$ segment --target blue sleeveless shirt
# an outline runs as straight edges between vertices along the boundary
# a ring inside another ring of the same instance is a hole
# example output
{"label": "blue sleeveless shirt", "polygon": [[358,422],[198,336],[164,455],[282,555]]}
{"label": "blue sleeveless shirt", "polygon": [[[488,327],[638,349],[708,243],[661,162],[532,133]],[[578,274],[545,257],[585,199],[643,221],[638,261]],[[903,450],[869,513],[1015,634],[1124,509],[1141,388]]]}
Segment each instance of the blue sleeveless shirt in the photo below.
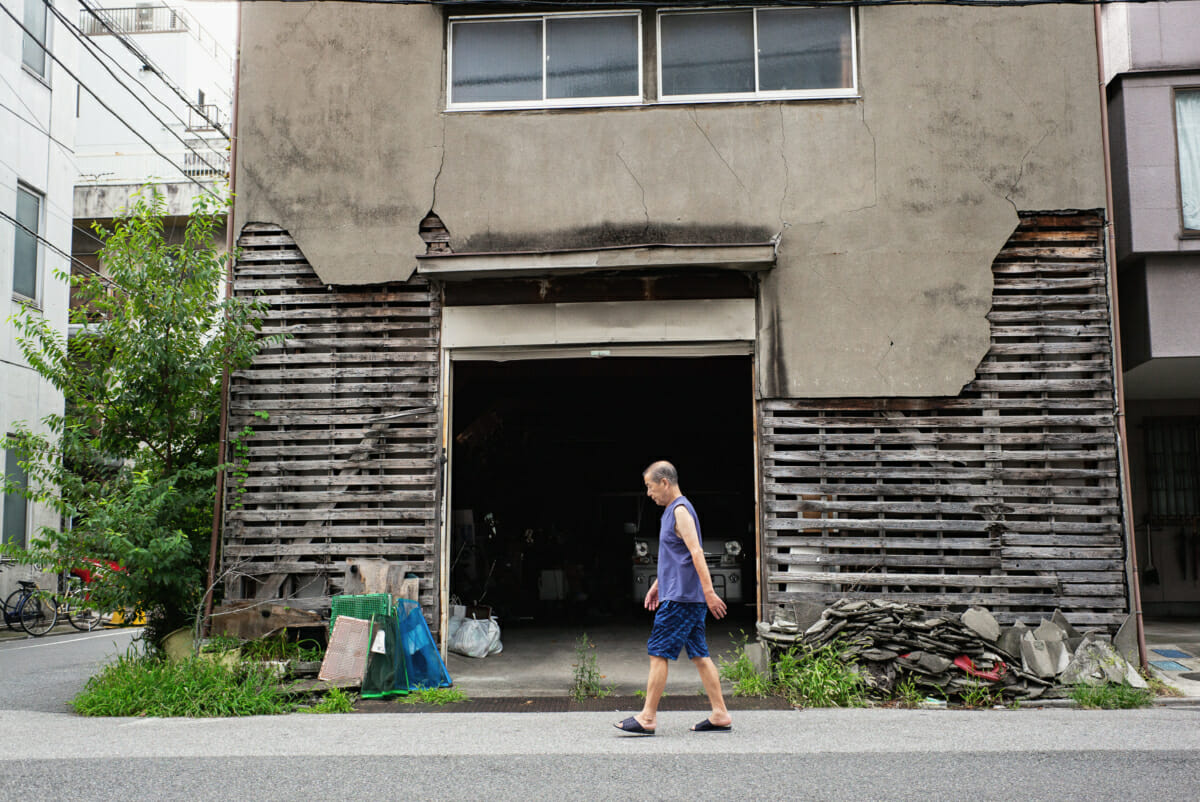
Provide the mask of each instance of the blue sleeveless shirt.
{"label": "blue sleeveless shirt", "polygon": [[659,600],[701,603],[705,601],[703,589],[690,552],[684,542],[675,531],[675,509],[682,505],[691,514],[699,539],[700,527],[698,516],[690,501],[683,495],[666,506],[661,518],[657,573]]}

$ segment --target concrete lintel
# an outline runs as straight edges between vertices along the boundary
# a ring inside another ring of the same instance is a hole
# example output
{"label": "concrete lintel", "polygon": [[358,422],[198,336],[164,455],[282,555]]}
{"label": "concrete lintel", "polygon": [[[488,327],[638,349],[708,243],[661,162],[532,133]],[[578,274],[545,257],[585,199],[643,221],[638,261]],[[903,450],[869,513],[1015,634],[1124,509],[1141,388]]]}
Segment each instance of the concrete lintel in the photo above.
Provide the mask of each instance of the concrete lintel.
{"label": "concrete lintel", "polygon": [[537,252],[465,253],[418,255],[417,272],[428,277],[449,281],[488,278],[533,277],[577,272],[699,267],[752,272],[768,270],[775,265],[776,252],[775,243],[681,245],[661,244]]}

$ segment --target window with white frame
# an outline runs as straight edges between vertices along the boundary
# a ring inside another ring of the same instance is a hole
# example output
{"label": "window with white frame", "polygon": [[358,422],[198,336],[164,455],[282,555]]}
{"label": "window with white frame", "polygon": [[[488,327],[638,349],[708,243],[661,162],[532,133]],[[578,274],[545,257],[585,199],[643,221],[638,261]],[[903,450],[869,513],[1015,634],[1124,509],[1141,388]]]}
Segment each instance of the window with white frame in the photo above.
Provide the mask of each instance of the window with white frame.
{"label": "window with white frame", "polygon": [[659,100],[686,101],[820,97],[847,97],[856,95],[854,18],[850,7],[833,8],[736,8],[713,10],[659,11],[658,19]]}
{"label": "window with white frame", "polygon": [[1182,228],[1189,233],[1200,234],[1200,88],[1177,90],[1175,94],[1175,110],[1182,219]]}
{"label": "window with white frame", "polygon": [[0,533],[0,542],[25,547],[29,504],[23,492],[28,487],[28,478],[24,469],[20,466],[17,453],[11,449],[4,452],[4,472],[7,482],[0,482],[0,486],[13,485],[15,490],[3,495],[2,526]]}
{"label": "window with white frame", "polygon": [[47,7],[44,0],[25,0],[23,25],[30,33],[23,33],[22,56],[23,64],[38,76],[45,76],[46,58]]}
{"label": "window with white frame", "polygon": [[18,185],[16,195],[16,218],[18,225],[14,226],[13,295],[23,299],[36,300],[38,287],[38,266],[39,256],[38,237],[40,232],[42,197],[24,185]]}
{"label": "window with white frame", "polygon": [[640,13],[634,12],[577,14],[537,14],[500,17],[451,18],[449,28],[448,107],[465,109],[508,108],[641,103],[641,80]]}

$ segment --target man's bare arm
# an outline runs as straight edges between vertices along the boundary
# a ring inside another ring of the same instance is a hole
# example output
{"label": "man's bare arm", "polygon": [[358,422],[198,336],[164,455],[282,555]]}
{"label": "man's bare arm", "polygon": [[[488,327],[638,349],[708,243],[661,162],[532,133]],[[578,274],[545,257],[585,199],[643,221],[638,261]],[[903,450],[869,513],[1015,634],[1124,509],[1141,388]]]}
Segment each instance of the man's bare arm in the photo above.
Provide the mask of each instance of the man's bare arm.
{"label": "man's bare arm", "polygon": [[682,506],[676,506],[675,511],[675,529],[677,534],[688,548],[703,589],[706,603],[714,618],[720,619],[725,615],[727,608],[725,603],[715,592],[694,520],[688,510]]}

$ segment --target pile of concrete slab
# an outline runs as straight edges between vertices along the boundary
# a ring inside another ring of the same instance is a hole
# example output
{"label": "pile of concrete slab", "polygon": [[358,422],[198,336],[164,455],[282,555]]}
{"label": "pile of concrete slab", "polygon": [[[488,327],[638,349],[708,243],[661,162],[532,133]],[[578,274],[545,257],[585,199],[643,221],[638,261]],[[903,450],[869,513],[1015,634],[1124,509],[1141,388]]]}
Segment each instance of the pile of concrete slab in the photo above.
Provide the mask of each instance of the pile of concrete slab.
{"label": "pile of concrete slab", "polygon": [[983,607],[973,607],[964,612],[932,614],[916,605],[880,600],[842,600],[827,608],[803,604],[790,605],[778,611],[771,622],[758,622],[758,636],[767,651],[782,651],[797,645],[817,649],[834,643],[845,660],[853,660],[869,686],[887,696],[899,681],[908,677],[921,689],[944,697],[959,696],[982,685],[1005,697],[1025,699],[1048,698],[1067,695],[1070,686],[1080,683],[1126,683],[1139,688],[1146,684],[1130,662],[1138,659],[1115,648],[1107,632],[1078,632],[1059,611],[1032,628],[1020,622],[1004,627]]}

